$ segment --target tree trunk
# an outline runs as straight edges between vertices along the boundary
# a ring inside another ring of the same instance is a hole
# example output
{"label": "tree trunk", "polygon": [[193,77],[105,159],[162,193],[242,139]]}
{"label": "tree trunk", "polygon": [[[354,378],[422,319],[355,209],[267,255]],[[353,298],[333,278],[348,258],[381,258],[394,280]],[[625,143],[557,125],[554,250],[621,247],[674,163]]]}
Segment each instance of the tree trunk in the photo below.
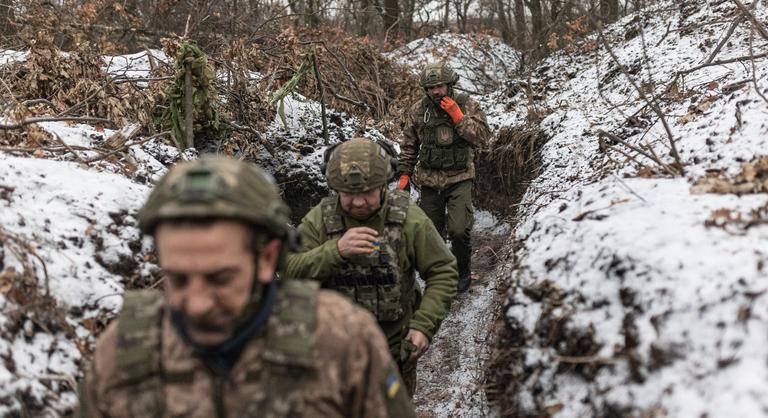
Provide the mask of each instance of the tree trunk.
{"label": "tree trunk", "polygon": [[496,0],[496,10],[499,22],[502,40],[509,45],[512,41],[512,36],[509,21],[507,18],[507,6],[504,0]]}
{"label": "tree trunk", "polygon": [[382,14],[385,32],[388,31],[395,33],[399,32],[397,26],[399,22],[400,12],[399,0],[384,0]]}
{"label": "tree trunk", "polygon": [[13,0],[0,0],[0,35],[4,35],[11,34],[13,30],[9,22],[13,21],[14,19]]}
{"label": "tree trunk", "polygon": [[540,0],[526,0],[526,3],[531,13],[532,32],[533,48],[539,56],[546,45],[546,35],[544,27],[542,7]]}
{"label": "tree trunk", "polygon": [[361,0],[360,2],[359,11],[360,15],[358,22],[359,25],[358,30],[358,34],[361,36],[365,36],[369,35],[370,21],[370,4],[369,0]]}
{"label": "tree trunk", "polygon": [[444,13],[443,25],[443,29],[447,29],[449,25],[450,8],[451,4],[451,0],[445,0]]}
{"label": "tree trunk", "polygon": [[525,11],[524,0],[514,0],[514,16],[515,20],[516,40],[517,48],[522,50],[526,48],[526,38],[527,28],[525,15]]}
{"label": "tree trunk", "polygon": [[618,0],[600,0],[600,13],[603,23],[608,23],[613,22],[617,20],[619,15],[619,5]]}

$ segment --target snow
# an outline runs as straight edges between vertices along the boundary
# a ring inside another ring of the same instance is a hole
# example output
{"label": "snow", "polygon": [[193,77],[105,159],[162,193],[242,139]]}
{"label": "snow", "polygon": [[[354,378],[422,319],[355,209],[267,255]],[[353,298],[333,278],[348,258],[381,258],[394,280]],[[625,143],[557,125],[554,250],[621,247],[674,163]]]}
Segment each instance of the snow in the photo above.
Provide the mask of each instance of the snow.
{"label": "snow", "polygon": [[[523,385],[520,402],[533,409],[529,391],[537,387],[539,404],[563,404],[556,417],[608,416],[613,409],[639,414],[657,410],[674,417],[764,417],[768,404],[762,395],[768,389],[766,313],[764,295],[766,274],[763,267],[768,259],[768,229],[764,224],[735,232],[704,225],[713,212],[724,207],[744,216],[767,203],[767,195],[691,195],[691,183],[714,168],[733,176],[740,171],[740,164],[766,152],[766,105],[749,82],[734,92],[724,91],[723,86],[752,78],[749,62],[709,67],[694,72],[679,82],[684,98],[669,97],[661,101],[687,170],[684,178],[640,178],[636,164],[610,161],[598,148],[598,129],[616,134],[633,144],[649,144],[666,162],[671,162],[666,134],[655,116],[642,117],[646,129],[632,127],[626,120],[644,105],[621,71],[610,75],[615,66],[604,48],[597,57],[554,55],[538,76],[547,79],[557,90],[547,98],[552,113],[541,124],[551,139],[543,151],[543,170],[524,198],[516,234],[525,244],[518,254],[522,268],[513,273],[509,316],[519,320],[532,341],[526,346],[527,363],[539,365],[543,373]],[[618,22],[606,31],[609,38],[619,40],[612,49],[626,67],[640,66],[633,76],[638,84],[655,85],[653,94],[661,95],[678,71],[694,67],[705,60],[730,21],[696,26],[686,34],[676,29],[721,18],[730,4],[716,5],[701,0],[678,3],[667,2]],[[601,367],[594,378],[556,370],[561,348],[534,337],[537,324],[529,315],[538,313],[533,306],[546,307],[546,301],[533,301],[521,290],[547,278],[563,291],[570,329],[593,329],[596,352],[587,356],[610,360],[612,367]],[[742,25],[717,59],[748,55],[748,26]],[[760,90],[767,88],[765,62],[757,61],[757,79]],[[640,36],[624,41],[625,29],[640,27]],[[614,144],[609,152],[614,161],[625,160],[614,149],[622,147]],[[626,355],[636,355],[638,371],[632,371]],[[636,344],[627,342],[627,329],[636,333]],[[755,37],[755,51],[763,50],[765,42]],[[760,20],[767,17],[765,8],[757,8]],[[665,354],[661,363],[653,356],[661,350]],[[707,96],[715,97],[711,104],[701,107]],[[654,166],[649,159],[638,157],[645,165]],[[693,5],[693,13],[679,11]]]}
{"label": "snow", "polygon": [[421,70],[426,64],[434,62],[446,62],[461,76],[457,86],[472,92],[483,93],[490,93],[498,87],[499,80],[504,80],[518,68],[520,61],[520,54],[497,38],[491,36],[479,34],[460,34],[442,33],[413,41],[385,55],[404,66],[411,68],[414,73],[419,74]]}

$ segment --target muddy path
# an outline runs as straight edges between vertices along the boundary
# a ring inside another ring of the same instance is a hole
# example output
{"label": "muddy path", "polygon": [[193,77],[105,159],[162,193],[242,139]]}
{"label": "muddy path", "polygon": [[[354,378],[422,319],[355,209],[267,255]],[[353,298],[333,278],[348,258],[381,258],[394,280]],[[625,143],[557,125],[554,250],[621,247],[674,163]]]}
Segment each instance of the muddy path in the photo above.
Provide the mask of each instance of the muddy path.
{"label": "muddy path", "polygon": [[504,246],[510,239],[508,234],[489,233],[473,233],[473,275],[476,279],[467,293],[459,295],[452,305],[450,313],[443,323],[429,350],[419,362],[417,392],[414,400],[420,417],[483,417],[494,415],[487,403],[483,386],[486,361],[489,357],[491,344],[495,334],[494,324],[499,316],[505,293],[504,276],[498,267]]}

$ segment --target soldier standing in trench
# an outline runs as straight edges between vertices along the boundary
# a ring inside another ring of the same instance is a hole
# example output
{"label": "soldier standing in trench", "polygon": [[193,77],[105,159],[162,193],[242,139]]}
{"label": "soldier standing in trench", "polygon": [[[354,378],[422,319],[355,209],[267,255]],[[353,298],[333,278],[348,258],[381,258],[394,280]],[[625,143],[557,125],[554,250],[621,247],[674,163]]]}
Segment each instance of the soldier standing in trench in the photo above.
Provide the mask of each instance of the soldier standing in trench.
{"label": "soldier standing in trench", "polygon": [[92,363],[80,388],[79,417],[270,417],[416,417],[383,336],[372,315],[335,293],[320,290],[314,281],[275,280],[275,274],[284,266],[287,243],[291,241],[287,210],[272,179],[254,165],[223,158],[207,157],[175,166],[159,181],[139,215],[139,229],[154,237],[164,277],[165,295],[157,291],[126,292],[122,313],[98,339]]}
{"label": "soldier standing in trench", "polygon": [[[387,191],[386,186],[396,175],[396,161],[393,150],[388,151],[376,142],[363,138],[355,138],[326,151],[324,171],[329,187],[339,193],[326,198],[303,218],[299,228],[302,234],[303,248],[301,252],[289,255],[287,272],[292,277],[302,277],[321,281],[323,287],[339,291],[374,314],[387,337],[392,355],[397,360],[408,391],[412,396],[416,388],[416,362],[428,348],[455,296],[458,277],[455,259],[424,212],[411,202],[407,193],[400,191]],[[416,271],[426,283],[423,298],[415,279]]]}
{"label": "soldier standing in trench", "polygon": [[407,115],[403,133],[399,166],[400,177],[398,188],[404,189],[408,188],[412,175],[414,184],[420,187],[421,195],[419,204],[441,234],[447,229],[447,234],[451,241],[451,249],[457,260],[459,276],[458,291],[463,293],[470,287],[471,273],[471,231],[474,220],[472,200],[472,188],[475,175],[474,158],[475,149],[485,146],[490,137],[490,130],[485,115],[477,103],[464,93],[455,94],[454,87],[460,77],[448,64],[429,64],[423,70],[420,77],[420,84],[427,96],[414,104]]}

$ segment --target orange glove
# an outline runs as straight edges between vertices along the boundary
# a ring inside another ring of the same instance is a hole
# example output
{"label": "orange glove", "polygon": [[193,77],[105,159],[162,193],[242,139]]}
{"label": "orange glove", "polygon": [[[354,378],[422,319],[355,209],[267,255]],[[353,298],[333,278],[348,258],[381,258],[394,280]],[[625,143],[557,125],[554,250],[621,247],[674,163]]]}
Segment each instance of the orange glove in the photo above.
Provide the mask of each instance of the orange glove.
{"label": "orange glove", "polygon": [[406,190],[406,189],[409,185],[410,180],[410,176],[406,174],[402,174],[400,177],[398,185],[398,189],[402,190]]}
{"label": "orange glove", "polygon": [[464,115],[459,106],[452,98],[448,96],[444,96],[440,102],[440,106],[451,118],[456,126],[460,123],[464,116]]}

